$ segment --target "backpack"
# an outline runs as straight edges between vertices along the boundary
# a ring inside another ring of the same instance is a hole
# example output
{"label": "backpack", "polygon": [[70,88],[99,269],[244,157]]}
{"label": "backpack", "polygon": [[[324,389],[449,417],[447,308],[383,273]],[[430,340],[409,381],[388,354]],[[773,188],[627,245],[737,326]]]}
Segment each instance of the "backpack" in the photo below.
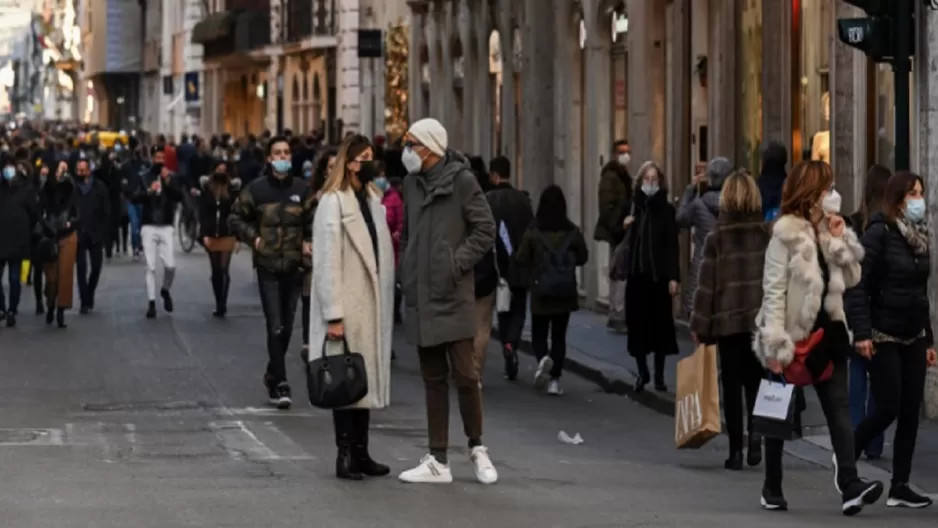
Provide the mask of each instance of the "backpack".
{"label": "backpack", "polygon": [[541,230],[534,229],[543,246],[540,270],[532,285],[532,293],[542,298],[563,299],[576,298],[578,294],[578,287],[576,275],[576,256],[569,251],[577,231],[573,228],[567,235],[561,245],[557,249],[553,249]]}

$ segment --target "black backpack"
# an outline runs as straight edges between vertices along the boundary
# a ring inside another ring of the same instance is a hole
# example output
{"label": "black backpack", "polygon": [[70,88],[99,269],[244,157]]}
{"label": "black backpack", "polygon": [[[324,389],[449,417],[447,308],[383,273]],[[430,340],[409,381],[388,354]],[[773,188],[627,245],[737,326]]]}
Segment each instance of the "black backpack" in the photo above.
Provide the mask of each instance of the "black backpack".
{"label": "black backpack", "polygon": [[578,294],[578,288],[576,274],[576,256],[569,251],[576,234],[576,230],[572,229],[558,248],[552,249],[550,243],[540,230],[534,229],[542,243],[543,249],[540,270],[532,285],[532,293],[542,298],[563,299],[577,298]]}

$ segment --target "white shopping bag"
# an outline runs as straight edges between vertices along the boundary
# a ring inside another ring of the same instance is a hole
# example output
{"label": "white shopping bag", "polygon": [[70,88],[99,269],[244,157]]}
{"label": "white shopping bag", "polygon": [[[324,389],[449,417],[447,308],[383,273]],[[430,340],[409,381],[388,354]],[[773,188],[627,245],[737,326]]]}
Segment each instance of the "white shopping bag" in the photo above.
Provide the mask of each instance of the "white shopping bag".
{"label": "white shopping bag", "polygon": [[753,417],[760,417],[777,421],[785,421],[790,419],[794,395],[794,385],[762,379],[760,385],[753,412]]}
{"label": "white shopping bag", "polygon": [[499,278],[496,293],[496,313],[505,313],[510,311],[512,295],[510,288],[506,280],[502,278]]}

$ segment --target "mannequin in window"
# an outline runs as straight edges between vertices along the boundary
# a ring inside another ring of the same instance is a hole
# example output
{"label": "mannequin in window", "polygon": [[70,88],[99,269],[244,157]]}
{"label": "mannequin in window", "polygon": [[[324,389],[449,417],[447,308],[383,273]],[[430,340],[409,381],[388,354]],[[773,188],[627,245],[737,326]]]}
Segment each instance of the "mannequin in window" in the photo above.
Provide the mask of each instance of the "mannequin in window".
{"label": "mannequin in window", "polygon": [[830,132],[829,128],[830,118],[830,93],[826,92],[822,95],[821,102],[824,113],[824,125],[826,129],[817,133],[813,136],[812,147],[812,160],[819,160],[830,163]]}

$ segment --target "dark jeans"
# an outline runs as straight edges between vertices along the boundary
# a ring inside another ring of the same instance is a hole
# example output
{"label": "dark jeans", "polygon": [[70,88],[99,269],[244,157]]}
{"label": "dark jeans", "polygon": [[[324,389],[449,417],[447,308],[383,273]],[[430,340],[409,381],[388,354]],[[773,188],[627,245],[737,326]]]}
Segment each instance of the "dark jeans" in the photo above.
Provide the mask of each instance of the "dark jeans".
{"label": "dark jeans", "polygon": [[498,320],[498,329],[499,339],[503,346],[511,346],[512,350],[517,351],[520,343],[527,313],[527,291],[522,288],[511,288],[512,293],[510,307],[508,312],[497,314]]}
{"label": "dark jeans", "polygon": [[724,413],[731,452],[741,452],[743,448],[743,393],[746,401],[747,430],[751,430],[751,422],[752,412],[764,370],[752,350],[751,336],[748,332],[744,334],[737,334],[717,339],[720,367],[720,380],[722,389]]}
{"label": "dark jeans", "polygon": [[128,247],[128,240],[130,228],[130,222],[128,217],[123,217],[114,222],[111,228],[111,237],[105,246],[105,257],[111,259],[114,253],[127,253]]}
{"label": "dark jeans", "polygon": [[450,368],[452,368],[452,377],[457,389],[457,399],[462,418],[464,431],[471,445],[481,445],[483,413],[480,381],[481,377],[476,363],[473,340],[467,339],[461,341],[430,347],[418,347],[419,364],[425,387],[426,406],[429,442],[429,449],[438,459],[445,458],[448,447],[450,404],[449,386]]}
{"label": "dark jeans", "polygon": [[[855,428],[875,410],[875,403],[872,391],[869,388],[869,378],[870,360],[855,354],[849,360],[849,394],[851,418]],[[880,434],[873,438],[864,450],[857,450],[858,457],[864,451],[870,457],[878,458],[882,456],[884,445],[884,435]]]}
{"label": "dark jeans", "polygon": [[78,283],[80,302],[82,307],[90,307],[94,305],[96,289],[99,281],[103,264],[104,252],[104,244],[93,240],[86,233],[79,236],[77,265]]}
{"label": "dark jeans", "polygon": [[[852,428],[849,413],[848,390],[848,368],[845,361],[835,362],[832,377],[827,381],[814,385],[814,389],[817,395],[826,419],[832,444],[838,463],[838,482],[841,489],[846,489],[847,485],[858,479]],[[765,484],[771,491],[782,492],[782,461],[784,441],[772,438],[765,438]]]}
{"label": "dark jeans", "polygon": [[298,273],[274,273],[258,269],[257,274],[262,307],[266,322],[268,360],[267,371],[267,381],[272,385],[287,381],[285,359],[291,338],[295,317],[296,306],[302,291],[302,275]]}
{"label": "dark jeans", "polygon": [[[531,333],[532,348],[538,361],[549,354],[554,364],[550,374],[551,379],[557,379],[561,377],[566,356],[566,335],[570,317],[570,313],[555,315],[536,315],[532,314]],[[550,347],[548,350],[548,332],[550,336]]]}
{"label": "dark jeans", "polygon": [[[21,294],[21,274],[22,260],[0,260],[0,312],[8,312],[15,315],[17,312]],[[9,303],[7,303],[7,299],[2,287],[2,275],[5,268],[8,269],[9,297]]]}
{"label": "dark jeans", "polygon": [[893,484],[908,484],[918,431],[920,407],[923,400],[927,369],[927,346],[923,340],[919,340],[910,345],[894,343],[878,343],[870,364],[870,386],[876,405],[872,412],[857,426],[854,437],[856,453],[866,449],[875,436],[882,434],[895,420],[897,424],[893,445]]}
{"label": "dark jeans", "polygon": [[44,266],[42,262],[36,261],[32,261],[32,269],[31,273],[33,277],[32,283],[34,292],[34,297],[37,310],[45,307],[45,291],[43,286],[44,278]]}

